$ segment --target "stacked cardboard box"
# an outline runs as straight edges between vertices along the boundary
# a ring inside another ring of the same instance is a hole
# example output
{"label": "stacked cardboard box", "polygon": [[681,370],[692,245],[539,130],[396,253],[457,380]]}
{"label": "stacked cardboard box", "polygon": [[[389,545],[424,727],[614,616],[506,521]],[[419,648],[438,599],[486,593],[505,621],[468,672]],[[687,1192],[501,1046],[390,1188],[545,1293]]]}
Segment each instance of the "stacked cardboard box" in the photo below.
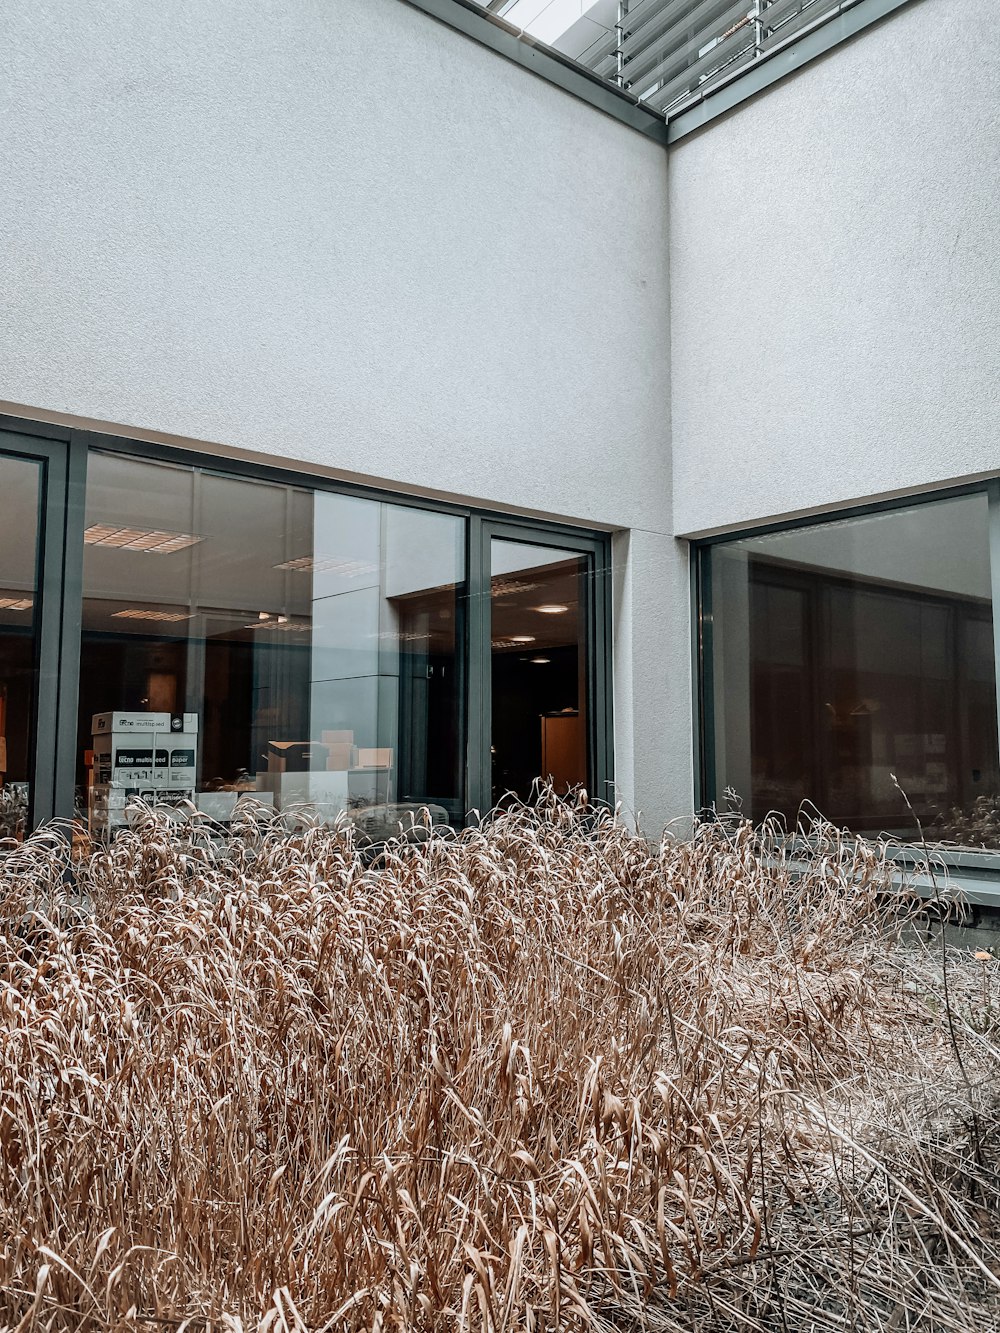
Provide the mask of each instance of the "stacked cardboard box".
{"label": "stacked cardboard box", "polygon": [[332,821],[348,804],[347,769],[331,768],[331,758],[338,760],[342,742],[320,743],[308,741],[270,741],[267,750],[268,767],[266,772],[258,775],[257,786],[263,792],[273,793],[275,805],[279,810],[298,809],[311,816]]}
{"label": "stacked cardboard box", "polygon": [[89,810],[91,832],[100,833],[124,824],[127,803],[135,797],[154,805],[176,805],[184,801],[194,801],[197,780],[198,714],[192,713],[142,712],[112,711],[94,715],[92,722],[93,744],[93,783],[90,789]]}

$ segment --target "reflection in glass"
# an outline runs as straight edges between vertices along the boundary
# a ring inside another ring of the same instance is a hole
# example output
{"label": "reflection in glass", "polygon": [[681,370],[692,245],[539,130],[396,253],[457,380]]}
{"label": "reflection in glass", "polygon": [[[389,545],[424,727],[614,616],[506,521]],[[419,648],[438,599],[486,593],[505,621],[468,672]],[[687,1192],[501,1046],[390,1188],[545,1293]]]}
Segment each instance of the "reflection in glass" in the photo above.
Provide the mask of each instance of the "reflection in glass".
{"label": "reflection in glass", "polygon": [[510,792],[528,800],[537,777],[550,778],[559,792],[588,783],[588,736],[584,581],[588,568],[587,558],[577,553],[493,538],[491,545],[492,669],[492,794],[494,803]]}
{"label": "reflection in glass", "polygon": [[983,842],[970,834],[969,812],[995,804],[998,788],[998,750],[987,497],[974,495],[716,545],[711,554],[716,803],[724,809],[727,790],[734,792],[754,819],[775,811],[794,818],[802,800],[810,800],[828,819],[858,832],[916,837],[918,819],[931,837]]}
{"label": "reflection in glass", "polygon": [[40,464],[24,459],[0,454],[0,489],[4,498],[4,517],[0,527],[0,793],[0,838],[23,833],[27,811],[33,762],[35,670],[38,605],[37,577],[40,486]]}
{"label": "reflection in glass", "polygon": [[[280,809],[303,809],[326,817],[348,809],[368,831],[394,832],[399,819],[426,804],[437,819],[458,820],[464,809],[460,672],[464,650],[464,520],[452,516],[294,486],[216,475],[202,470],[95,453],[90,461],[86,524],[78,782],[93,827],[102,830],[122,821],[127,792],[174,803],[191,795],[214,818],[229,817],[240,794],[247,791]],[[91,737],[94,715],[135,713],[137,718],[107,718],[103,726],[174,725],[187,742],[167,747],[150,731],[148,747],[121,744],[132,771],[116,763],[115,741]],[[174,761],[174,750],[193,759],[193,773]]]}

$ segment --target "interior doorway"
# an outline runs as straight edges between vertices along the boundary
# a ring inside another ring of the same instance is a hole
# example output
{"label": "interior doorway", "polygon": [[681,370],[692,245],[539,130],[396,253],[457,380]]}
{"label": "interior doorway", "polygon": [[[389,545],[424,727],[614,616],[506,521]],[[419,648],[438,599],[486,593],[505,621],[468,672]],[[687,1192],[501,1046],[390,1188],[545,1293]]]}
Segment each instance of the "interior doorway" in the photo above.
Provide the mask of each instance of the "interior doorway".
{"label": "interior doorway", "polygon": [[510,793],[529,801],[536,778],[549,779],[560,794],[589,783],[588,709],[587,584],[591,557],[574,551],[493,536],[490,544],[491,670],[491,792],[494,805]]}

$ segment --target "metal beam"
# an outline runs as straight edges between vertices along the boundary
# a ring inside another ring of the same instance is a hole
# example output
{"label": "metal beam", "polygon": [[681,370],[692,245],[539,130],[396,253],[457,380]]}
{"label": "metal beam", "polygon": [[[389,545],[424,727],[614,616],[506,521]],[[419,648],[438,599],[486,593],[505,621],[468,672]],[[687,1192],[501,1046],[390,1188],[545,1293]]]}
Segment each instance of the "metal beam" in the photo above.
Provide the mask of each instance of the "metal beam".
{"label": "metal beam", "polygon": [[519,29],[490,13],[471,0],[404,0],[409,4],[493,50],[499,54],[611,116],[627,126],[664,145],[668,142],[664,119],[640,104],[637,98],[601,78],[576,62],[525,34]]}
{"label": "metal beam", "polygon": [[729,81],[716,85],[698,102],[668,120],[668,142],[673,143],[709,123],[838,45],[917,0],[859,0],[852,7],[831,18],[818,18],[816,27],[768,51],[748,67],[737,67]]}

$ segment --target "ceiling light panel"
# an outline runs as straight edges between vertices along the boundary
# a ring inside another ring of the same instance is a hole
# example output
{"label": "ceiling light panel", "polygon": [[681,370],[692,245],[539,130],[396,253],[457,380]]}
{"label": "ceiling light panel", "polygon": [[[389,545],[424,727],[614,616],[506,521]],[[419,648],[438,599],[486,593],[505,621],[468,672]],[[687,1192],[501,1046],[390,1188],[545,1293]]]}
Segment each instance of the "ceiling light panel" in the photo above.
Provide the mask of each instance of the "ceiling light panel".
{"label": "ceiling light panel", "polygon": [[296,621],[284,616],[272,616],[267,613],[262,613],[257,621],[244,625],[243,629],[288,632],[309,632],[312,627],[312,620]]}
{"label": "ceiling light panel", "polygon": [[498,576],[494,576],[493,585],[491,589],[491,594],[493,598],[515,595],[532,591],[538,588],[539,584],[535,582],[508,580],[501,583],[497,581]]}
{"label": "ceiling light panel", "polygon": [[370,563],[340,557],[305,556],[282,562],[272,567],[276,569],[310,573],[331,573],[350,578],[370,575],[376,573],[376,567]]}
{"label": "ceiling light panel", "polygon": [[172,612],[143,608],[129,608],[112,613],[112,618],[119,618],[151,622],[174,623],[188,620],[192,618],[192,613]]}
{"label": "ceiling light panel", "polygon": [[94,524],[85,529],[84,543],[91,546],[157,554],[170,554],[200,543],[204,538],[193,534],[125,527],[108,524]]}

